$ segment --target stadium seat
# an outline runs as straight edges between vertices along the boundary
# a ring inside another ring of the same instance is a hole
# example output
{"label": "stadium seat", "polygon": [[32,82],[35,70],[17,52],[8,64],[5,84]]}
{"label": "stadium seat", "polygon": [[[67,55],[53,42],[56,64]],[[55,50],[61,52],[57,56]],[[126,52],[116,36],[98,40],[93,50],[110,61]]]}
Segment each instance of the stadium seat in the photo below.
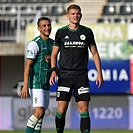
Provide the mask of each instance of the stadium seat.
{"label": "stadium seat", "polygon": [[22,6],[21,9],[21,15],[25,16],[34,15],[35,15],[35,11],[34,13],[32,7]]}
{"label": "stadium seat", "polygon": [[70,0],[54,0],[54,2],[61,3],[67,3],[72,1]]}
{"label": "stadium seat", "polygon": [[113,3],[114,2],[122,2],[122,0],[107,0],[107,2]]}
{"label": "stadium seat", "polygon": [[96,21],[99,23],[110,23],[112,21],[108,18],[100,18]]}
{"label": "stadium seat", "polygon": [[6,3],[8,1],[6,0],[0,0],[0,3]]}
{"label": "stadium seat", "polygon": [[38,0],[22,0],[26,3],[34,3],[38,2]]}
{"label": "stadium seat", "polygon": [[116,7],[114,6],[105,5],[103,8],[102,16],[103,15],[115,15],[116,13]]}
{"label": "stadium seat", "polygon": [[44,16],[48,15],[48,7],[37,6],[36,9],[37,11],[41,11],[43,17]]}
{"label": "stadium seat", "polygon": [[24,1],[22,0],[8,0],[8,2],[13,3],[22,3]]}
{"label": "stadium seat", "polygon": [[54,23],[58,23],[58,17],[53,16],[52,18],[51,16],[51,22]]}
{"label": "stadium seat", "polygon": [[5,7],[5,15],[17,15],[17,9],[14,7],[9,6]]}
{"label": "stadium seat", "polygon": [[11,6],[7,7],[9,6],[5,7],[5,10],[6,14],[11,13],[12,7]]}
{"label": "stadium seat", "polygon": [[122,0],[125,2],[133,2],[133,0]]}
{"label": "stadium seat", "polygon": [[51,15],[54,16],[60,16],[66,14],[66,12],[64,8],[60,6],[54,6],[52,7],[52,11]]}
{"label": "stadium seat", "polygon": [[51,3],[55,0],[37,0],[41,3]]}
{"label": "stadium seat", "polygon": [[122,18],[118,17],[120,18],[115,18],[114,21],[115,23],[119,23],[123,24],[127,23],[127,19],[126,18]]}
{"label": "stadium seat", "polygon": [[131,15],[133,10],[131,5],[124,5],[120,6],[120,9],[119,14],[122,15]]}

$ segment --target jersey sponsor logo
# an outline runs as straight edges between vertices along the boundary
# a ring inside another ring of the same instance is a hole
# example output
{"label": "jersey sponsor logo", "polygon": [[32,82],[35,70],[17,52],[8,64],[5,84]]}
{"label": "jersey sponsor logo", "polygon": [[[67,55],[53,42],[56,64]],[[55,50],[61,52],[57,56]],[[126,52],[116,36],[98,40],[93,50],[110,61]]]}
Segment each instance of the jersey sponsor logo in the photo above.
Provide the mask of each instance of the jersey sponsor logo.
{"label": "jersey sponsor logo", "polygon": [[32,56],[33,54],[32,50],[28,50],[27,53],[27,55]]}
{"label": "jersey sponsor logo", "polygon": [[70,88],[68,87],[59,86],[58,88],[58,92],[59,91],[69,92],[70,90]]}
{"label": "jersey sponsor logo", "polygon": [[75,47],[84,48],[85,47],[85,43],[80,41],[67,41],[69,42],[64,42],[64,44],[65,48],[70,47]]}
{"label": "jersey sponsor logo", "polygon": [[69,42],[64,42],[64,45],[85,45],[85,43],[84,42],[76,41],[67,41]]}
{"label": "jersey sponsor logo", "polygon": [[86,36],[82,34],[81,36],[80,34],[80,39],[83,40],[87,39],[86,38]]}
{"label": "jersey sponsor logo", "polygon": [[89,93],[90,91],[91,90],[87,87],[88,88],[82,87],[81,86],[78,90],[78,94],[81,95],[79,94]]}

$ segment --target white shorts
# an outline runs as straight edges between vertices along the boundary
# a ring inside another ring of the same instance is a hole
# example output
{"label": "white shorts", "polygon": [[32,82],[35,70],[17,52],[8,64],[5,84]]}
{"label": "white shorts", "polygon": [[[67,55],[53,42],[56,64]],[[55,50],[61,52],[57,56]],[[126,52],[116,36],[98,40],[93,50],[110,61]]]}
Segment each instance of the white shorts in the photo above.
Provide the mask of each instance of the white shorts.
{"label": "white shorts", "polygon": [[29,93],[32,101],[33,107],[45,107],[43,108],[48,109],[49,104],[50,92],[51,91],[47,91],[43,89],[29,89]]}

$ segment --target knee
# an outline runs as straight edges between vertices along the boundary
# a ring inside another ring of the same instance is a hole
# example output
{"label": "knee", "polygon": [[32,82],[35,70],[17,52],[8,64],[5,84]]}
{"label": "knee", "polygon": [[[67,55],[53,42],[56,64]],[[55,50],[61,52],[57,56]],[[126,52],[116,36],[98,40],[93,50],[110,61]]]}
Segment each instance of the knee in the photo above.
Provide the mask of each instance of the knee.
{"label": "knee", "polygon": [[88,107],[86,106],[78,106],[78,109],[80,113],[84,112],[88,112]]}
{"label": "knee", "polygon": [[34,116],[35,116],[39,119],[43,119],[45,113],[45,109],[43,108],[37,108],[35,109],[34,110]]}
{"label": "knee", "polygon": [[58,112],[61,114],[65,114],[67,110],[69,102],[65,101],[58,101]]}
{"label": "knee", "polygon": [[65,109],[61,109],[57,111],[61,114],[66,114],[66,110]]}
{"label": "knee", "polygon": [[84,112],[88,112],[89,107],[88,102],[80,101],[82,102],[78,102],[78,109],[80,113]]}

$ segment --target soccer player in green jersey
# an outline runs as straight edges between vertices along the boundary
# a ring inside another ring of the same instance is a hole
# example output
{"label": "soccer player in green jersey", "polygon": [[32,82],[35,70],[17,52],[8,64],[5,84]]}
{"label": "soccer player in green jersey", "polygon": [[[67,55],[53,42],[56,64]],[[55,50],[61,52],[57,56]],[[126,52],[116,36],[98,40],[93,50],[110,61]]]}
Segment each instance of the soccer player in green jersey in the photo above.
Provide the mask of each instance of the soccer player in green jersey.
{"label": "soccer player in green jersey", "polygon": [[40,133],[41,131],[42,124],[43,118],[45,114],[46,109],[48,108],[50,95],[50,89],[49,80],[51,72],[51,68],[50,65],[52,46],[54,41],[50,38],[49,37],[49,36],[51,32],[51,22],[49,18],[45,17],[41,17],[40,19],[39,17],[37,24],[40,35],[34,38],[28,45],[24,74],[24,85],[21,92],[20,93],[20,97],[26,99],[30,96],[31,99],[33,104],[33,113],[29,119],[28,120],[27,124],[26,133]]}
{"label": "soccer player in green jersey", "polygon": [[[57,77],[58,76],[59,77],[58,82],[58,87],[56,99],[58,104],[58,109],[55,117],[55,121],[57,133],[63,133],[65,125],[65,117],[66,113],[73,90],[74,90],[74,96],[77,103],[78,108],[80,116],[80,127],[81,133],[90,133],[90,120],[88,108],[89,108],[90,94],[90,87],[88,81],[88,68],[87,70],[88,62],[88,57],[89,53],[88,48],[89,48],[92,54],[94,61],[98,74],[96,79],[96,83],[99,89],[103,85],[103,80],[101,68],[101,63],[99,55],[92,30],[88,27],[86,27],[82,25],[80,25],[80,21],[82,17],[81,9],[78,5],[72,4],[67,9],[67,16],[69,20],[69,24],[68,25],[58,29],[56,33],[55,40],[55,42],[51,56],[51,61],[52,73],[50,79],[50,85],[53,85],[55,81],[54,81]],[[57,76],[56,70],[57,65],[56,60],[57,62],[57,56],[60,51],[59,64],[58,62],[59,69],[58,74]]]}

